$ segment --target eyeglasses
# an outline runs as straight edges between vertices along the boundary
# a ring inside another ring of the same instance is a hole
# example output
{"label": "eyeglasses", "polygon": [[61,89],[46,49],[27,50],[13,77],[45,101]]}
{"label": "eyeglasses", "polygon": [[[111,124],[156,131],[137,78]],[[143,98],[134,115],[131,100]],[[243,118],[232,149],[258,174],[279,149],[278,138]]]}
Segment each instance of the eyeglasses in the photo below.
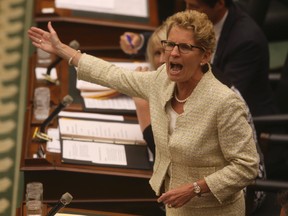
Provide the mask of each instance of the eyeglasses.
{"label": "eyeglasses", "polygon": [[180,53],[186,54],[193,50],[195,48],[199,49],[203,51],[205,51],[205,49],[201,47],[186,43],[177,43],[170,41],[165,40],[161,40],[161,43],[163,47],[165,50],[166,51],[171,51],[173,50],[175,46],[177,46],[179,51],[180,51]]}

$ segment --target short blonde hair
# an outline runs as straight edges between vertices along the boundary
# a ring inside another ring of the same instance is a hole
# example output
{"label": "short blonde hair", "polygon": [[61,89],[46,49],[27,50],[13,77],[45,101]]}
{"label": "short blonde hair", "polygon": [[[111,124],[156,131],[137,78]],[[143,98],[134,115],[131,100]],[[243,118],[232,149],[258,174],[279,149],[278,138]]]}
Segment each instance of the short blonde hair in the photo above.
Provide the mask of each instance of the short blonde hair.
{"label": "short blonde hair", "polygon": [[146,57],[147,61],[151,64],[152,64],[153,69],[157,69],[155,67],[153,58],[157,45],[160,46],[161,46],[161,40],[165,40],[166,39],[167,29],[166,31],[166,26],[167,25],[163,24],[162,25],[155,29],[155,30],[149,39],[147,44]]}
{"label": "short blonde hair", "polygon": [[180,12],[179,12],[171,16],[166,20],[167,30],[167,38],[172,28],[176,26],[184,29],[191,30],[192,30],[194,39],[196,44],[195,45],[202,47],[204,50],[214,52],[216,41],[215,34],[212,22],[208,19],[208,16],[204,13],[199,12],[195,10],[188,10]]}

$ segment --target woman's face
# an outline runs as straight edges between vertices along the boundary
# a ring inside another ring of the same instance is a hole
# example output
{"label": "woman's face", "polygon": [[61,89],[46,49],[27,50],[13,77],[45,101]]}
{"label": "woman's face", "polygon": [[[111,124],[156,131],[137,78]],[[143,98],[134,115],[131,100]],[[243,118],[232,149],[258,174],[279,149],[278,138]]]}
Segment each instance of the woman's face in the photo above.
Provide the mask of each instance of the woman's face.
{"label": "woman's face", "polygon": [[[207,56],[203,50],[197,48],[193,48],[186,53],[181,53],[178,46],[176,46],[170,51],[165,50],[165,61],[167,70],[167,74],[169,78],[173,81],[178,82],[193,82],[193,80],[200,80],[203,74],[201,70],[200,63],[207,63]],[[196,42],[194,40],[193,34],[192,30],[189,30],[177,27],[172,27],[168,36],[167,41],[176,43],[177,44],[182,43],[189,44],[197,46]]]}
{"label": "woman's face", "polygon": [[153,52],[153,60],[152,58],[154,68],[156,69],[164,63],[165,63],[165,56],[164,58],[165,53],[163,48],[159,40],[159,43],[155,44]]}

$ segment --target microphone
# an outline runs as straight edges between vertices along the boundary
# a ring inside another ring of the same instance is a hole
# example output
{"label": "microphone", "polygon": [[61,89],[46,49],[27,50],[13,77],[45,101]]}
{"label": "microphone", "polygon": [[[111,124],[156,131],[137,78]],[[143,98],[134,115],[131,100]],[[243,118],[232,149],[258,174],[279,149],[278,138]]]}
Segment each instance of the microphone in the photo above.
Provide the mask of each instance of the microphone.
{"label": "microphone", "polygon": [[55,206],[48,212],[46,216],[53,216],[61,209],[67,205],[71,202],[73,198],[72,195],[67,192],[64,194],[63,194],[61,198]]}
{"label": "microphone", "polygon": [[[43,122],[40,126],[41,127],[36,127],[36,128],[33,134],[33,139],[37,139],[37,141],[42,142],[50,141],[54,140],[45,133],[46,130],[46,126],[58,115],[60,111],[73,102],[73,98],[69,95],[66,95],[62,100],[60,103],[54,110]],[[45,151],[42,147],[41,144],[37,152],[38,157],[43,158],[41,157],[45,157]]]}
{"label": "microphone", "polygon": [[41,125],[40,128],[40,133],[45,133],[45,129],[48,124],[59,114],[59,112],[67,106],[71,104],[73,102],[73,98],[69,95],[66,95],[62,100],[60,103],[54,110],[44,121]]}
{"label": "microphone", "polygon": [[[59,85],[59,80],[55,79],[55,80],[51,78],[51,70],[62,61],[62,58],[61,58],[57,56],[56,58],[47,68],[46,74],[43,74],[45,80],[50,81],[48,82],[55,83],[57,85]],[[77,50],[78,48],[79,50],[80,45],[78,41],[74,40],[69,43],[69,45],[70,47]]]}
{"label": "microphone", "polygon": [[[59,64],[62,60],[62,58],[61,58],[57,56],[57,57],[47,68],[47,72],[46,74],[50,76],[50,75],[52,68]],[[80,45],[78,41],[74,40],[70,42],[69,45],[72,48],[77,49],[75,50],[79,49]]]}

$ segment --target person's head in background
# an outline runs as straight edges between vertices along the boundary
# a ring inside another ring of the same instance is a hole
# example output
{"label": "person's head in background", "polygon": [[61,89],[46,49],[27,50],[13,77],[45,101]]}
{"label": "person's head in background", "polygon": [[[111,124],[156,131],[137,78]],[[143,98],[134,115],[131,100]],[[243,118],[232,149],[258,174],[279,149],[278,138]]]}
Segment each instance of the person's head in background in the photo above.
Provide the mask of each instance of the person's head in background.
{"label": "person's head in background", "polygon": [[186,5],[186,10],[196,10],[200,12],[206,13],[208,17],[212,22],[214,24],[218,23],[223,17],[232,1],[233,0],[184,0]]}
{"label": "person's head in background", "polygon": [[156,69],[164,63],[165,63],[164,54],[164,50],[161,44],[161,40],[165,40],[166,38],[166,26],[167,25],[163,24],[156,29],[155,30],[149,39],[147,44],[146,57],[147,61],[151,64],[151,69]]}
{"label": "person's head in background", "polygon": [[278,199],[281,206],[281,209],[280,216],[288,216],[288,190],[285,190],[278,194]]}

